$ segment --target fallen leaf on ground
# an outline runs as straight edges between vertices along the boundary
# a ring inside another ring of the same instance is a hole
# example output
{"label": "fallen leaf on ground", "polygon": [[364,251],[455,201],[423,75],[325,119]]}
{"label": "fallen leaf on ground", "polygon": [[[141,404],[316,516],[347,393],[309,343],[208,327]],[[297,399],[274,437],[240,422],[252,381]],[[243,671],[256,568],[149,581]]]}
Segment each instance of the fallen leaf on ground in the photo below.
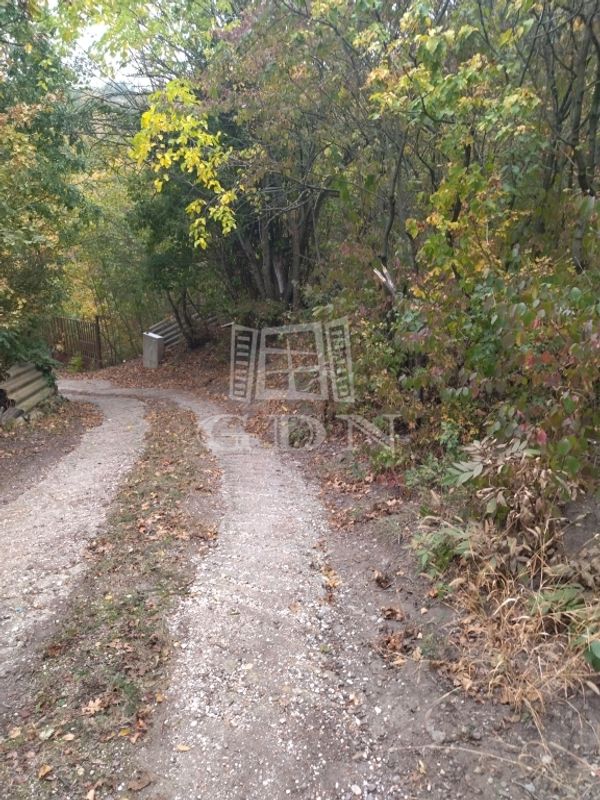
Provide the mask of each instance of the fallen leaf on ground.
{"label": "fallen leaf on ground", "polygon": [[388,620],[403,621],[405,618],[405,613],[400,608],[390,607],[384,607],[381,609],[381,613],[384,619]]}
{"label": "fallen leaf on ground", "polygon": [[59,656],[64,652],[65,648],[65,643],[54,643],[47,646],[44,655],[48,658],[55,658]]}
{"label": "fallen leaf on ground", "polygon": [[392,583],[391,579],[388,575],[377,570],[374,570],[374,579],[378,586],[383,589],[389,589]]}
{"label": "fallen leaf on ground", "polygon": [[186,752],[190,750],[192,748],[188,745],[184,744],[178,744],[175,749],[180,752]]}
{"label": "fallen leaf on ground", "polygon": [[324,565],[322,568],[322,573],[324,577],[324,581],[327,588],[332,589],[338,588],[341,584],[341,579],[330,565]]}
{"label": "fallen leaf on ground", "polygon": [[82,709],[82,714],[86,716],[93,716],[97,713],[102,710],[103,706],[103,701],[101,697],[99,697],[86,704]]}
{"label": "fallen leaf on ground", "polygon": [[51,774],[53,770],[52,766],[47,764],[43,764],[40,768],[38,772],[38,779],[42,780],[47,778]]}

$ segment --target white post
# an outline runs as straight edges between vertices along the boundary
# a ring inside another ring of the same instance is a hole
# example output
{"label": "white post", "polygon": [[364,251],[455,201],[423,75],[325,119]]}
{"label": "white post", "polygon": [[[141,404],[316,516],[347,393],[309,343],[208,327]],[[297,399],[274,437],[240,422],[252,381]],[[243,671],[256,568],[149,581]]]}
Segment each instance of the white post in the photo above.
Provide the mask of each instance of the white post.
{"label": "white post", "polygon": [[163,337],[153,333],[143,333],[143,365],[145,368],[156,369],[163,359],[165,346]]}

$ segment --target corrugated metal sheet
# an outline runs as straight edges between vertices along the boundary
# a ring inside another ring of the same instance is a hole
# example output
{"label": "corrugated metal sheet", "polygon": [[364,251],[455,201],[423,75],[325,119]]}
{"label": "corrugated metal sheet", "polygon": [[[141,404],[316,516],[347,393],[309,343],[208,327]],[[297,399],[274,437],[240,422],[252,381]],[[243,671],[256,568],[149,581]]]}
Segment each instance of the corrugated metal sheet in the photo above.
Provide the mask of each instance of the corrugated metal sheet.
{"label": "corrugated metal sheet", "polygon": [[32,364],[16,364],[8,370],[8,378],[0,384],[0,418],[14,415],[13,409],[17,409],[24,413],[28,413],[39,404],[56,393],[56,388],[49,385],[46,376]]}
{"label": "corrugated metal sheet", "polygon": [[173,318],[169,317],[157,323],[149,328],[147,332],[157,334],[165,339],[165,348],[168,349],[173,347],[183,341],[183,335],[177,323]]}
{"label": "corrugated metal sheet", "polygon": [[[168,350],[183,342],[184,338],[182,333],[176,321],[173,317],[168,317],[149,328],[148,332],[161,336],[165,341],[165,349]],[[218,319],[215,317],[205,320],[195,311],[188,315],[193,325],[210,324],[215,322]]]}

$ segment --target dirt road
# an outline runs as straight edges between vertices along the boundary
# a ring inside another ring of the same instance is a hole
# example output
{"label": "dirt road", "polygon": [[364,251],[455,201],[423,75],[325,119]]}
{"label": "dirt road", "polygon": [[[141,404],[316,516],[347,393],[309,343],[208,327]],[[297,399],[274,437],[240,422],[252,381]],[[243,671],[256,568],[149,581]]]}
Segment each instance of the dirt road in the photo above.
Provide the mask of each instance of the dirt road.
{"label": "dirt road", "polygon": [[[325,554],[318,548],[326,528],[324,511],[296,466],[242,432],[231,429],[218,406],[185,395],[146,390],[135,393],[144,398],[167,397],[194,411],[223,472],[221,507],[219,511],[219,547],[199,563],[196,584],[174,623],[174,632],[182,642],[181,655],[176,663],[162,730],[150,740],[140,760],[158,779],[152,791],[174,800],[202,797],[247,800],[293,796],[332,798],[357,795],[393,796],[385,759],[357,708],[362,703],[351,646],[343,669],[335,666],[331,644],[331,608],[323,602]],[[62,392],[95,400],[105,393],[132,394],[100,383],[64,382]]]}
{"label": "dirt road", "polygon": [[[102,380],[64,380],[60,390],[68,396],[97,403],[106,416],[103,425],[87,433],[75,451],[64,457],[57,469],[9,505],[1,526],[0,597],[5,613],[1,656],[5,666],[0,686],[8,703],[18,688],[16,677],[23,665],[14,654],[25,653],[43,617],[55,614],[81,564],[82,545],[102,525],[106,503],[140,450],[145,428],[144,407],[157,399],[172,401],[193,412],[222,470],[220,498],[194,509],[197,519],[218,526],[218,544],[197,562],[193,588],[169,623],[177,651],[167,696],[147,736],[135,748],[133,759],[149,781],[135,795],[150,800],[245,800],[297,798],[304,800],[364,800],[477,797],[485,800],[566,797],[541,775],[528,747],[535,738],[530,727],[508,726],[504,709],[478,704],[441,685],[427,668],[411,658],[402,670],[390,669],[375,651],[372,639],[381,628],[383,607],[392,599],[373,579],[373,565],[382,566],[388,554],[381,541],[333,536],[315,486],[288,453],[279,453],[231,425],[217,404],[185,393],[155,389],[119,389]],[[400,614],[418,616],[407,590],[392,597]],[[126,781],[107,800],[128,797]],[[435,633],[436,619],[432,612],[430,629]]]}
{"label": "dirt road", "polygon": [[107,397],[93,398],[105,416],[103,423],[85,434],[76,449],[64,456],[56,466],[37,483],[26,488],[11,502],[1,507],[0,524],[0,709],[9,707],[27,673],[26,666],[31,645],[44,633],[49,621],[58,613],[61,600],[67,596],[76,576],[82,568],[82,552],[105,518],[106,509],[125,474],[140,453],[146,428],[143,403],[135,399]]}

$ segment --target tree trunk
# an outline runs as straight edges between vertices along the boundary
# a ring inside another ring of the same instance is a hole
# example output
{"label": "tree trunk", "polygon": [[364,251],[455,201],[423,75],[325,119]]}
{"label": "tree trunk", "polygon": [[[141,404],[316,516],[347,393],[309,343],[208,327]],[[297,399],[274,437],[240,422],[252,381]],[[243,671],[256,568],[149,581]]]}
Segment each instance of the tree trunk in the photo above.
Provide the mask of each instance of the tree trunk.
{"label": "tree trunk", "polygon": [[270,224],[267,220],[263,218],[260,223],[260,237],[262,256],[262,280],[264,287],[264,292],[267,299],[278,300],[273,281],[273,271]]}
{"label": "tree trunk", "polygon": [[267,295],[258,260],[249,241],[240,229],[237,229],[237,237],[247,259],[253,283],[259,298],[264,300]]}

